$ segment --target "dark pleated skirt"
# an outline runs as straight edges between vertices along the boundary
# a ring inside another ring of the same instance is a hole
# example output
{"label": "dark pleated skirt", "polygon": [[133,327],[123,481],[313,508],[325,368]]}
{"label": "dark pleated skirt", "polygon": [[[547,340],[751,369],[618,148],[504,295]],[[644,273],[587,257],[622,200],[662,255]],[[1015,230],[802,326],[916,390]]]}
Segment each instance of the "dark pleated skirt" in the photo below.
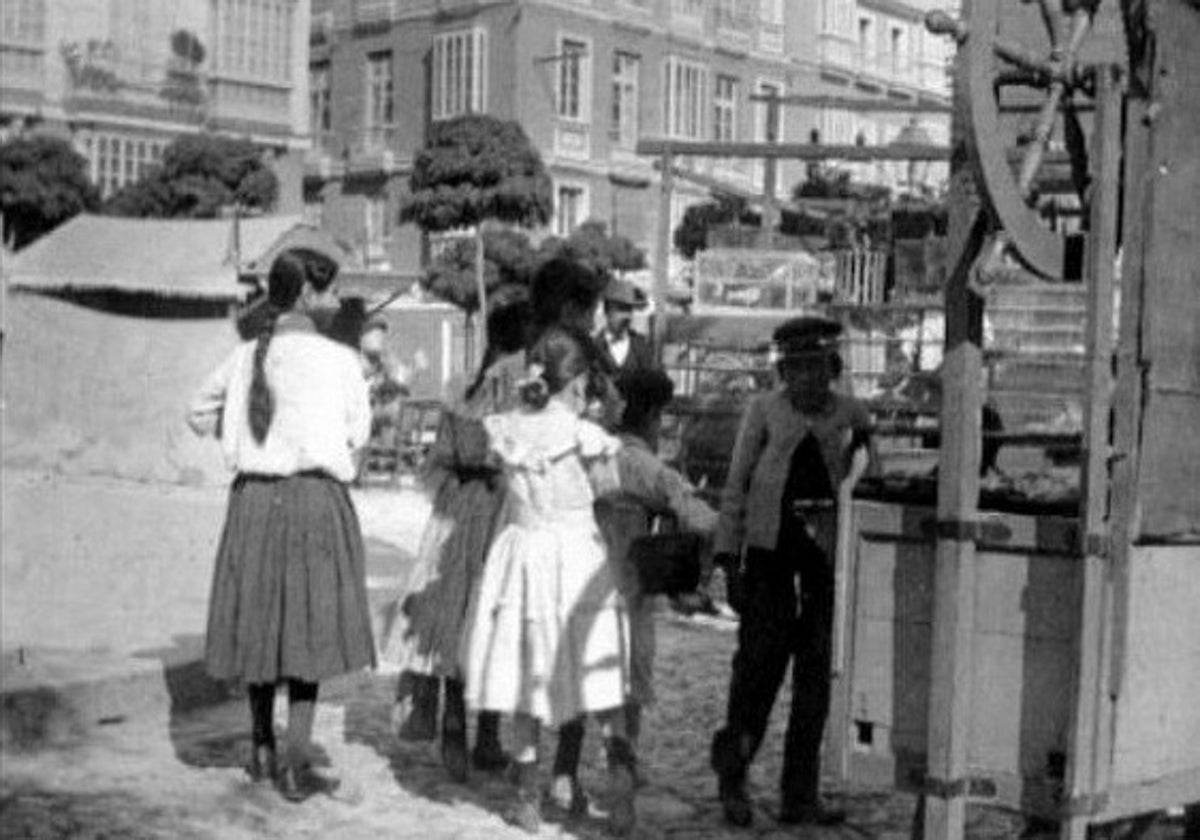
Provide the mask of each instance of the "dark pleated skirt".
{"label": "dark pleated skirt", "polygon": [[215,565],[207,628],[206,668],[213,677],[259,683],[293,679],[315,682],[376,664],[365,582],[365,555],[359,522],[345,485],[321,474],[302,474],[288,477],[238,476],[231,489],[227,517]]}

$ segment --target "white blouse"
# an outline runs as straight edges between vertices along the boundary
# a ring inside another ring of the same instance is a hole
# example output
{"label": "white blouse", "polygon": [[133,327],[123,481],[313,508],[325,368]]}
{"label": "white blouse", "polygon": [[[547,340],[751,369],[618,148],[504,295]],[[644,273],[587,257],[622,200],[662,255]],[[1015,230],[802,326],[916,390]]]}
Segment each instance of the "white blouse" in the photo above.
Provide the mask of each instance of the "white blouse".
{"label": "white blouse", "polygon": [[261,444],[254,440],[249,424],[248,406],[255,342],[241,344],[201,387],[189,406],[187,422],[198,435],[213,434],[220,438],[227,465],[236,472],[272,475],[287,475],[319,469],[346,483],[356,476],[355,451],[362,448],[369,438],[371,422],[368,388],[358,356],[352,349],[312,332],[282,332],[272,338],[265,361],[266,378],[274,398],[274,412],[268,432]]}

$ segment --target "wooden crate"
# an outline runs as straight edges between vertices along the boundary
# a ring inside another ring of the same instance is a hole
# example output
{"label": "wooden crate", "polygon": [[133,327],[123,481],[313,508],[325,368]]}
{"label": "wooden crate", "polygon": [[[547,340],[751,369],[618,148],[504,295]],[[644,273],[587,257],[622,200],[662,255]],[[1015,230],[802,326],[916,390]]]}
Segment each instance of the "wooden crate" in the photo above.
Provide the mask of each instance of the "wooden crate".
{"label": "wooden crate", "polygon": [[[1078,648],[1083,625],[1083,561],[1074,550],[1078,539],[1074,518],[983,513],[1008,535],[979,543],[976,564],[968,771],[976,798],[1052,820],[1085,810],[1094,822],[1105,822],[1200,799],[1200,613],[1193,605],[1200,590],[1200,546],[1138,547],[1131,558],[1127,585],[1113,588],[1111,603],[1124,610],[1124,662],[1100,685],[1076,691]],[[849,553],[845,656],[827,736],[827,765],[846,781],[916,790],[924,780],[928,730],[935,547],[932,529],[934,508],[859,501],[855,503],[855,550]],[[1100,704],[1102,726],[1111,727],[1112,737],[1078,745],[1080,759],[1101,769],[1094,792],[1070,802],[1064,793],[1075,705],[1082,700]],[[1116,627],[1113,609],[1101,618],[1110,629]],[[1105,700],[1115,690],[1116,702]]]}

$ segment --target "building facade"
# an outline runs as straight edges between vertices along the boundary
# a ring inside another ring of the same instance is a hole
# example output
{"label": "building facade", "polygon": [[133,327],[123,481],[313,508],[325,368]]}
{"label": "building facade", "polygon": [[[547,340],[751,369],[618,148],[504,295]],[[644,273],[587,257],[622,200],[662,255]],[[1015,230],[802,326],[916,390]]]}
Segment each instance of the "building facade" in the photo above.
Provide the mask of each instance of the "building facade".
{"label": "building facade", "polygon": [[[305,203],[310,214],[360,253],[367,266],[412,272],[421,266],[419,233],[397,223],[414,157],[431,122],[474,111],[519,121],[540,151],[553,180],[555,207],[550,232],[563,235],[591,217],[633,240],[653,259],[658,208],[658,177],[652,161],[635,154],[641,136],[723,141],[890,142],[908,123],[907,116],[831,112],[809,107],[785,107],[777,130],[769,138],[765,106],[752,95],[810,93],[948,102],[945,51],[923,29],[920,5],[894,0],[314,0],[309,84],[312,142],[305,173]],[[762,191],[763,166],[758,160],[694,159],[681,164],[751,195]],[[675,223],[687,205],[707,198],[706,188],[683,181],[671,211]],[[897,183],[910,176],[891,165],[861,167],[860,176]],[[804,178],[804,165],[789,161],[780,165],[780,195]],[[934,143],[948,136],[945,117],[922,118]]]}
{"label": "building facade", "polygon": [[158,160],[165,145],[180,134],[210,131],[253,139],[264,147],[280,179],[280,212],[300,212],[304,155],[309,139],[308,45],[310,26],[310,0],[5,0],[0,8],[0,130],[9,135],[27,131],[51,132],[69,138],[88,161],[92,178],[106,197],[135,180]]}

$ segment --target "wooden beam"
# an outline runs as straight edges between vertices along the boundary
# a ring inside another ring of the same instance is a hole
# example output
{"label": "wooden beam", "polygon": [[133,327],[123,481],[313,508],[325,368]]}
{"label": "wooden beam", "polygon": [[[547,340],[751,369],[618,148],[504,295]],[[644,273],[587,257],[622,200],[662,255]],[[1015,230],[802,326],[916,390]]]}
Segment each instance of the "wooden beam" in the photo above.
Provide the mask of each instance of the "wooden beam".
{"label": "wooden beam", "polygon": [[802,95],[772,96],[765,94],[755,94],[748,97],[752,101],[774,101],[786,106],[818,107],[861,112],[925,113],[948,114],[952,107],[947,103],[937,103],[925,101],[904,102],[890,99],[871,99],[860,97],[842,97],[827,95]]}
{"label": "wooden beam", "polygon": [[[1111,623],[1110,559],[1108,526],[1110,427],[1114,381],[1112,374],[1114,294],[1122,146],[1122,90],[1114,67],[1097,69],[1097,113],[1092,136],[1092,193],[1085,271],[1088,292],[1086,326],[1088,385],[1084,422],[1084,454],[1079,531],[1082,562],[1082,586],[1067,770],[1068,800],[1075,801],[1104,792],[1096,783],[1108,780],[1097,765],[1107,762],[1111,745],[1107,723],[1113,711],[1107,689]],[[1080,814],[1063,821],[1062,840],[1086,840],[1090,815]]]}
{"label": "wooden beam", "polygon": [[[732,184],[714,177],[699,173],[687,167],[676,166],[671,170],[674,178],[701,186],[715,192],[749,200],[759,202],[763,200],[762,194]],[[660,160],[655,160],[652,165],[656,171],[662,171],[662,164]]]}
{"label": "wooden beam", "polygon": [[640,155],[660,155],[669,152],[675,155],[720,158],[788,159],[807,161],[821,161],[831,159],[859,162],[882,161],[949,161],[951,147],[933,144],[841,145],[787,143],[690,141],[659,138],[645,138],[638,141],[636,153]]}
{"label": "wooden beam", "polygon": [[652,295],[654,314],[652,325],[652,341],[655,358],[661,361],[666,325],[666,305],[669,282],[669,258],[672,245],[671,236],[671,213],[674,165],[672,154],[666,150],[662,155],[660,166],[661,171],[659,211]]}
{"label": "wooden beam", "polygon": [[[966,527],[977,518],[982,414],[982,314],[979,300],[970,287],[974,268],[988,238],[987,214],[980,205],[980,190],[964,155],[959,155],[950,180],[949,274],[945,292],[944,398],[941,405],[937,517],[945,526],[936,543],[927,722],[927,782],[921,805],[923,840],[960,840],[965,836],[969,745],[974,686],[973,671],[976,588],[976,546]],[[955,60],[955,105],[952,141],[957,144],[970,143],[968,79],[971,69],[966,50],[959,50]],[[972,9],[994,0],[965,0],[964,20],[972,21]]]}

